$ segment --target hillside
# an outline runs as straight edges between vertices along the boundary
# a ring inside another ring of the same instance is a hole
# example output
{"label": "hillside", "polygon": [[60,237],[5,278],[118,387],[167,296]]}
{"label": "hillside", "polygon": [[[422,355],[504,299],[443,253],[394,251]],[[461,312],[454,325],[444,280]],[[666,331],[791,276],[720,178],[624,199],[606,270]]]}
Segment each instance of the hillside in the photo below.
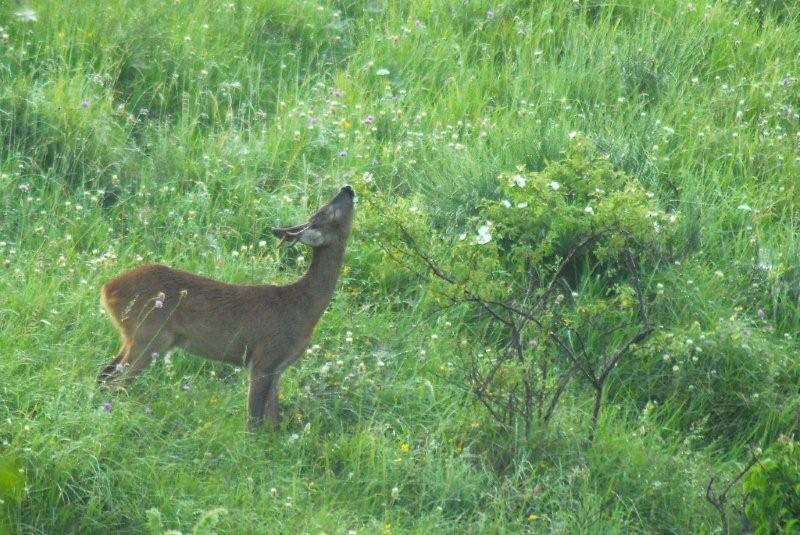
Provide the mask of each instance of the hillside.
{"label": "hillside", "polygon": [[[599,2],[304,0],[129,2],[59,2],[0,2],[0,270],[0,533],[481,533],[796,533],[800,509],[800,447],[793,439],[800,416],[800,14],[793,2],[774,0]],[[247,371],[176,352],[157,360],[124,392],[98,388],[94,377],[117,351],[118,334],[99,304],[99,287],[109,278],[143,263],[161,263],[236,284],[290,283],[307,269],[313,251],[301,245],[279,248],[269,228],[302,223],[345,183],[357,191],[356,216],[337,292],[300,361],[283,376],[281,429],[245,433]]]}

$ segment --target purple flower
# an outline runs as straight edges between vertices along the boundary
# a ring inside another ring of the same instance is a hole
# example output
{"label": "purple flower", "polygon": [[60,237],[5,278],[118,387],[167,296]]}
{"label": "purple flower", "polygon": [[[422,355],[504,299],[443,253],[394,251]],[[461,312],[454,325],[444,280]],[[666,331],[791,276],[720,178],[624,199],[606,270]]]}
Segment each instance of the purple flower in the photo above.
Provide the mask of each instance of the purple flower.
{"label": "purple flower", "polygon": [[487,20],[493,20],[495,17],[495,12],[491,10],[489,10],[486,12],[486,16]]}
{"label": "purple flower", "polygon": [[374,118],[372,115],[368,115],[363,119],[363,123],[368,125],[373,123],[374,122]]}
{"label": "purple flower", "polygon": [[89,107],[90,104],[88,100],[83,100],[80,105],[81,105],[81,107],[85,109]]}
{"label": "purple flower", "polygon": [[342,96],[342,92],[338,89],[334,89],[332,92],[332,94],[335,98],[339,98]]}
{"label": "purple flower", "polygon": [[113,410],[113,406],[111,402],[107,401],[106,401],[101,404],[101,408],[106,412],[110,412]]}
{"label": "purple flower", "polygon": [[343,149],[339,151],[338,154],[339,157],[346,157],[348,153],[347,150]]}

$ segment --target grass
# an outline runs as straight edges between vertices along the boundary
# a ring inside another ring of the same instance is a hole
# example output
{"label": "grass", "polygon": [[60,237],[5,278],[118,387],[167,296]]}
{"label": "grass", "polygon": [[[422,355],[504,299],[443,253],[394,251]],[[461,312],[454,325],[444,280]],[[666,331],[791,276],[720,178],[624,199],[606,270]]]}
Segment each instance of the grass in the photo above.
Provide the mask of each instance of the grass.
{"label": "grass", "polygon": [[[745,1],[614,3],[445,2],[267,1],[69,4],[41,0],[0,4],[0,262],[0,499],[0,533],[135,533],[162,528],[191,531],[200,521],[223,533],[544,533],[719,532],[719,516],[702,498],[711,474],[732,475],[746,458],[745,449],[791,431],[799,399],[796,334],[800,327],[798,98],[800,43],[799,13],[790,3]],[[303,271],[309,251],[275,249],[269,226],[299,223],[343,182],[352,183],[365,203],[371,194],[420,198],[442,232],[459,235],[481,200],[494,198],[498,173],[523,165],[535,170],[560,157],[577,131],[680,215],[679,263],[658,275],[666,288],[657,321],[678,339],[709,340],[702,365],[677,372],[659,358],[622,365],[593,445],[583,439],[590,401],[573,392],[555,426],[522,438],[497,434],[448,371],[470,320],[436,313],[426,304],[424,289],[360,235],[358,214],[338,292],[311,342],[316,347],[286,376],[282,393],[286,422],[279,431],[245,435],[245,373],[181,354],[152,365],[124,396],[98,390],[93,377],[116,351],[116,333],[98,306],[98,288],[107,278],[143,262],[161,262],[231,282],[289,282]]]}

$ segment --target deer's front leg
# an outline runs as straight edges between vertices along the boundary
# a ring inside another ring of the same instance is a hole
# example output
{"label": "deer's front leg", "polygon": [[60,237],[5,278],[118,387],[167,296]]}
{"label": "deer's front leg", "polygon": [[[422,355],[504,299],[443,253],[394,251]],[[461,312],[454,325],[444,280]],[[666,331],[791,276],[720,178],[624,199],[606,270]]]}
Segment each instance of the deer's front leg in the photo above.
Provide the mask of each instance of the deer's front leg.
{"label": "deer's front leg", "polygon": [[278,391],[281,375],[281,371],[277,371],[271,374],[267,394],[265,397],[264,411],[267,422],[274,428],[278,427],[280,423],[280,409],[278,399]]}
{"label": "deer's front leg", "polygon": [[[249,383],[248,406],[248,422],[247,427],[250,432],[254,432],[263,424],[265,412],[271,392],[276,389],[273,386],[275,382],[275,371],[268,361],[266,354],[261,350],[256,350],[251,354],[249,370],[250,374]],[[271,414],[269,419],[273,420]]]}

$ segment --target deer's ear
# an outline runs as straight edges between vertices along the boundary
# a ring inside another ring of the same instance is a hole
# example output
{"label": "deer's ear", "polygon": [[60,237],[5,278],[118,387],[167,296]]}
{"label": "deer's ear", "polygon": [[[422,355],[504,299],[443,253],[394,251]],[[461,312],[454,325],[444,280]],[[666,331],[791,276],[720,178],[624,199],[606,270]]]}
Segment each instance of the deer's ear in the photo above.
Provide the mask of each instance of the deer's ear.
{"label": "deer's ear", "polygon": [[286,242],[291,244],[298,240],[301,234],[308,226],[308,224],[299,225],[290,227],[282,227],[270,229],[273,235],[279,239],[281,243]]}
{"label": "deer's ear", "polygon": [[312,247],[319,247],[325,243],[325,238],[322,232],[318,230],[314,229],[308,229],[299,234],[299,241],[304,244],[308,245]]}
{"label": "deer's ear", "polygon": [[271,228],[270,230],[271,232],[276,238],[283,239],[287,236],[287,232],[285,228]]}

